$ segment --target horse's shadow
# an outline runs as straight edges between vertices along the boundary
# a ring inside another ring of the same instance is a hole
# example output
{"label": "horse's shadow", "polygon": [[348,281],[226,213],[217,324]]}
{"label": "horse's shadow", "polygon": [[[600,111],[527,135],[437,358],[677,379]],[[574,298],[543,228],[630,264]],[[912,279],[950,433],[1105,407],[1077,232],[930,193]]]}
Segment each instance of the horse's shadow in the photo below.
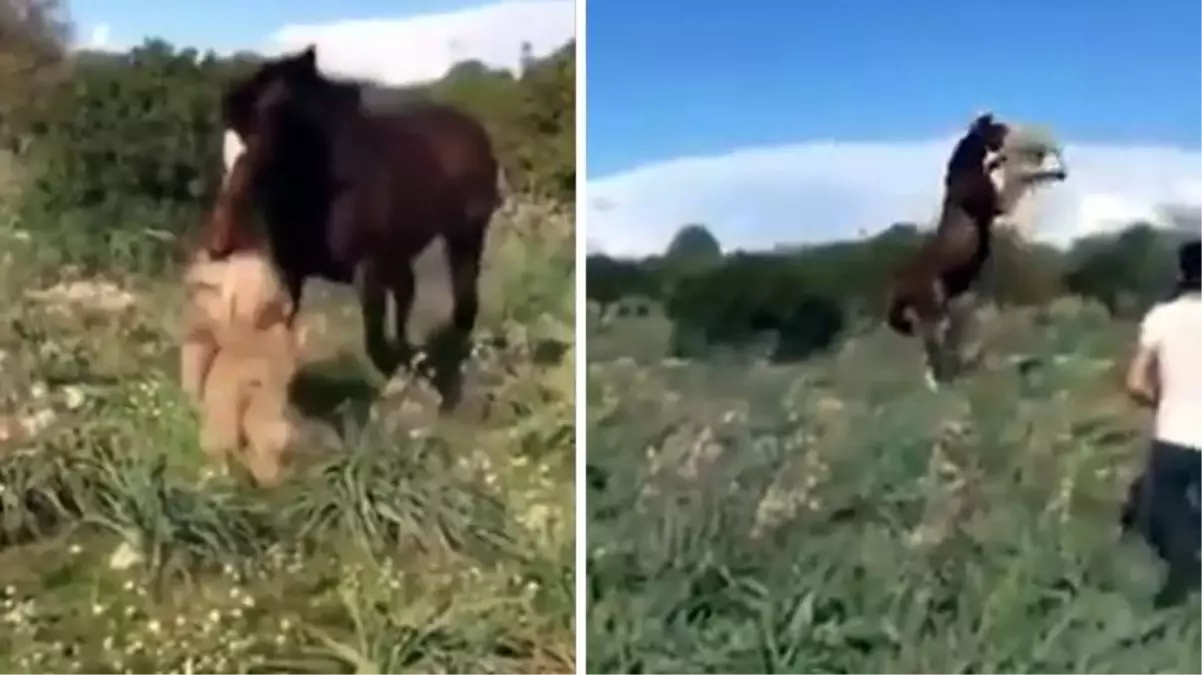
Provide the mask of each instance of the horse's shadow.
{"label": "horse's shadow", "polygon": [[291,384],[291,398],[298,412],[307,417],[322,421],[335,429],[360,428],[367,423],[372,406],[379,396],[381,388],[367,377],[359,363],[347,354],[328,359],[310,363],[299,371]]}

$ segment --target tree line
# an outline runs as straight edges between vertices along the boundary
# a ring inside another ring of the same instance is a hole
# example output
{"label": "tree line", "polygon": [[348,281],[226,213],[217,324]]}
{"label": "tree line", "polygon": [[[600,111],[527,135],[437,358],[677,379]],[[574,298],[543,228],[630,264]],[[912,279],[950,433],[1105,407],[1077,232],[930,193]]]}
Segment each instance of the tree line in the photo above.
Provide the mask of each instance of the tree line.
{"label": "tree line", "polygon": [[[16,208],[23,226],[33,234],[56,238],[65,260],[89,266],[106,266],[116,258],[135,259],[149,265],[169,263],[167,241],[199,222],[221,183],[219,104],[220,93],[235,78],[249,72],[263,56],[248,51],[226,56],[153,38],[124,52],[69,50],[70,19],[54,0],[0,0],[0,149],[19,170],[20,196]],[[491,68],[475,60],[455,65],[441,80],[401,88],[366,82],[365,100],[374,106],[397,104],[419,97],[452,102],[481,117],[492,134],[510,188],[566,203],[575,202],[575,44],[569,43],[544,58],[525,55],[519,72]]]}
{"label": "tree line", "polygon": [[[591,254],[586,261],[586,296],[608,312],[642,312],[650,304],[658,305],[675,324],[677,353],[688,354],[716,345],[743,345],[768,332],[777,334],[775,360],[798,359],[828,347],[859,324],[877,323],[885,312],[891,275],[919,246],[925,234],[914,224],[898,223],[869,239],[826,243],[767,252],[723,252],[719,242],[705,226],[696,223],[681,228],[663,253],[635,260]],[[1132,318],[1169,293],[1174,283],[1177,247],[1188,238],[1197,238],[1197,229],[1165,230],[1146,223],[1135,223],[1116,233],[1084,237],[1065,249],[1042,244],[1019,242],[1004,232],[997,233],[992,257],[977,295],[1000,306],[1040,306],[1062,296],[1078,296],[1099,302],[1115,318]]]}

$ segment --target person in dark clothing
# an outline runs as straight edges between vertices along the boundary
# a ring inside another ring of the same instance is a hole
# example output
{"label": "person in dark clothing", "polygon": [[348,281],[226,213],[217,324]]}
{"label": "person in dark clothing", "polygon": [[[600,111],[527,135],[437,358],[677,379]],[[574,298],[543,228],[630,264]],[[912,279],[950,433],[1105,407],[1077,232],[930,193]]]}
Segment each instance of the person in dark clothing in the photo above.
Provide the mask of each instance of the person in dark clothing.
{"label": "person in dark clothing", "polygon": [[1156,409],[1155,430],[1144,472],[1130,487],[1120,520],[1124,531],[1137,530],[1169,568],[1163,585],[1154,601],[1158,608],[1180,603],[1202,583],[1199,555],[1202,547],[1202,509],[1199,505],[1199,491],[1202,486],[1202,425],[1196,420],[1202,401],[1202,243],[1195,240],[1179,248],[1178,284],[1173,299],[1154,306],[1142,321],[1138,348],[1129,366],[1126,385],[1129,395],[1139,404]]}

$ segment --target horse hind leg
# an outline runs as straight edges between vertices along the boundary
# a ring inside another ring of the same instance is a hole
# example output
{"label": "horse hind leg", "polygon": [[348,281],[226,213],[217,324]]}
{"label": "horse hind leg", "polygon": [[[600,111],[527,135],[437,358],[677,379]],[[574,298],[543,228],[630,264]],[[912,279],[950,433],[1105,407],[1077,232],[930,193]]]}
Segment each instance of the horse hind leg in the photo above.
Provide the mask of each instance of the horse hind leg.
{"label": "horse hind leg", "polygon": [[947,308],[948,323],[947,338],[948,349],[955,356],[958,368],[973,367],[981,361],[982,350],[977,329],[975,299],[970,292],[949,300]]}
{"label": "horse hind leg", "polygon": [[933,391],[938,389],[940,384],[947,382],[950,378],[952,370],[947,347],[947,319],[941,317],[933,320],[920,320],[917,324],[917,331],[920,335],[922,342],[926,364],[924,375],[927,386]]}
{"label": "horse hind leg", "polygon": [[955,367],[953,355],[949,353],[949,336],[950,320],[945,310],[943,284],[937,281],[932,286],[932,296],[919,307],[911,307],[909,314],[911,324],[922,341],[926,364],[925,373],[926,385],[932,390],[937,390],[940,384],[947,382],[953,376]]}

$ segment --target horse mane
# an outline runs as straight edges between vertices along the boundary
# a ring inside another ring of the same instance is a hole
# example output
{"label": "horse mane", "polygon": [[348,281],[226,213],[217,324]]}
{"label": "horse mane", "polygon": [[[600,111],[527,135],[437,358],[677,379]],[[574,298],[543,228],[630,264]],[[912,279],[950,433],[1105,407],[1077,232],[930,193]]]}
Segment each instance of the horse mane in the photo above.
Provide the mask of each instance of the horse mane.
{"label": "horse mane", "polygon": [[316,125],[322,132],[329,133],[331,126],[363,113],[362,103],[364,86],[356,81],[339,78],[330,78],[318,72],[314,81],[305,83],[298,88],[293,99],[294,109],[304,121]]}
{"label": "horse mane", "polygon": [[299,112],[306,121],[323,123],[333,112],[335,116],[359,109],[363,99],[364,85],[351,79],[330,77],[315,69],[315,52],[311,48],[296,54],[291,54],[261,62],[252,74],[232,85],[222,96],[220,108],[224,127],[235,130],[240,136],[246,136],[256,113],[255,108],[265,90],[271,83],[280,82],[288,89],[290,111]]}

